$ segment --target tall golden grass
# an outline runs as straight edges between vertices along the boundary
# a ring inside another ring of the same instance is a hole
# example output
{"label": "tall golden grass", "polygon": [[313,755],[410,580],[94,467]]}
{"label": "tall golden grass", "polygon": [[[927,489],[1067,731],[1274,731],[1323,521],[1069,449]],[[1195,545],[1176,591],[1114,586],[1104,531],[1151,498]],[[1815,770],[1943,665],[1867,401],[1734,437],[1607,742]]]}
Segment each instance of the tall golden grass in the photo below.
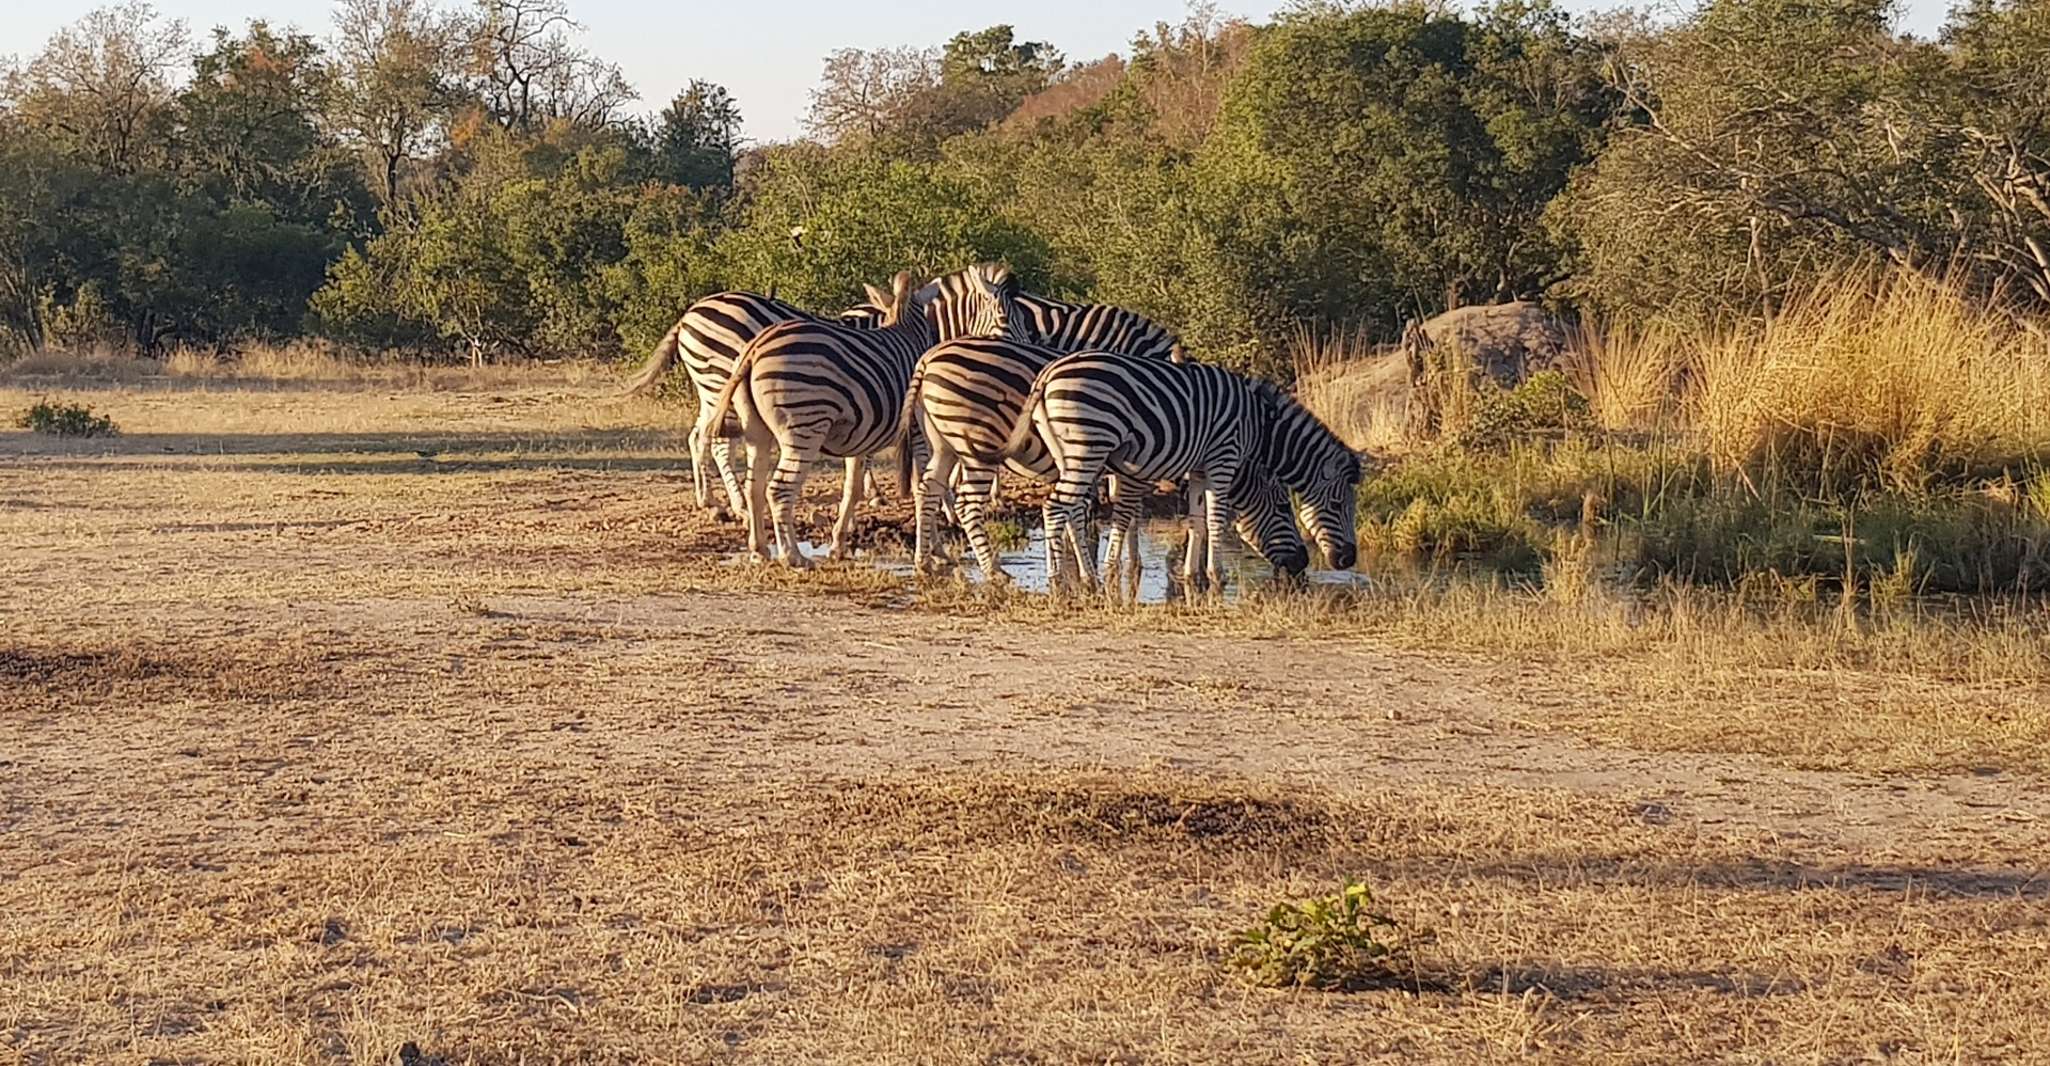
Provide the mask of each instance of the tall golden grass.
{"label": "tall golden grass", "polygon": [[1396,451],[1403,443],[1407,369],[1400,352],[1376,345],[1366,330],[1319,332],[1303,328],[1289,338],[1288,348],[1295,371],[1297,396],[1351,447],[1376,452]]}
{"label": "tall golden grass", "polygon": [[[1905,269],[1849,269],[1798,290],[1769,318],[1720,327],[1585,322],[1576,332],[1563,368],[1607,431],[1653,432],[1735,474],[1779,476],[1804,489],[1832,491],[1861,487],[1913,493],[1940,484],[2026,475],[2050,463],[2050,345],[1953,280]],[[1298,395],[1354,444],[1398,445],[1407,382],[1399,356],[1352,336],[1316,338],[1305,334],[1297,339]]]}
{"label": "tall golden grass", "polygon": [[1655,323],[1639,325],[1583,322],[1569,332],[1570,347],[1560,367],[1587,400],[1598,426],[1611,431],[1649,431],[1671,426],[1677,413],[1678,386],[1690,357],[1690,338],[1685,331],[1666,324]]}
{"label": "tall golden grass", "polygon": [[1826,488],[1867,483],[1898,491],[1919,491],[1935,480],[1980,477],[2039,466],[2050,457],[2050,348],[1957,284],[1913,271],[1852,271],[1801,289],[1768,320],[1697,339],[1687,403],[1690,420],[1709,456],[1729,469],[1792,471]]}

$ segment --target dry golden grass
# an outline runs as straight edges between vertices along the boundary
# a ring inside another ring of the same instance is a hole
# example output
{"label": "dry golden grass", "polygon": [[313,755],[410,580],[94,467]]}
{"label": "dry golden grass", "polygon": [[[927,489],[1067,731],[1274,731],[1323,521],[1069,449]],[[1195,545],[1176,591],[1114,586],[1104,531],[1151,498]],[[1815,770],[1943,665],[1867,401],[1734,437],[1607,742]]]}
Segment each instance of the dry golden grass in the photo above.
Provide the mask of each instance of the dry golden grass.
{"label": "dry golden grass", "polygon": [[1895,489],[1920,490],[1935,476],[1972,475],[2050,459],[2050,348],[1970,297],[1960,286],[1909,271],[1854,273],[1816,285],[1791,297],[1769,322],[1701,340],[1690,398],[1691,418],[1709,454],[1733,468],[1794,467],[1817,472],[1826,481],[1868,477]]}
{"label": "dry golden grass", "polygon": [[333,346],[309,341],[278,345],[253,345],[225,355],[206,350],[178,349],[161,360],[143,359],[112,351],[43,351],[0,363],[0,385],[83,385],[97,383],[132,385],[260,384],[431,390],[526,387],[545,382],[571,386],[610,380],[613,372],[595,364],[575,361],[546,364],[493,364],[480,367],[425,364],[394,355],[349,354]]}
{"label": "dry golden grass", "polygon": [[1670,427],[1677,408],[1680,375],[1693,358],[1690,336],[1670,326],[1657,324],[1636,327],[1582,323],[1572,333],[1562,368],[1579,392],[1586,398],[1598,426],[1609,431],[1647,431]]}
{"label": "dry golden grass", "polygon": [[[341,388],[111,389],[94,396],[129,432],[108,442],[0,435],[0,913],[0,1055],[30,1062],[393,1062],[408,1042],[439,1063],[1282,1061],[2050,1061],[2042,857],[2050,846],[2045,665],[2022,628],[1828,628],[1789,612],[1743,613],[1698,600],[1632,601],[1590,579],[1582,596],[1389,579],[1373,590],[1129,611],[894,578],[860,562],[800,575],[730,561],[736,534],[691,509],[675,413],[585,385],[432,393]],[[1221,970],[1225,940],[1275,902],[1323,892],[1364,877],[1398,918],[1436,931],[1406,987],[1338,995],[1254,991]],[[901,506],[862,524],[867,545],[900,536]],[[835,487],[818,477],[803,510],[817,524]]]}
{"label": "dry golden grass", "polygon": [[1383,454],[1399,450],[1404,442],[1404,406],[1408,388],[1406,363],[1399,352],[1382,350],[1363,332],[1319,336],[1303,331],[1292,338],[1290,346],[1296,373],[1295,395],[1351,447]]}

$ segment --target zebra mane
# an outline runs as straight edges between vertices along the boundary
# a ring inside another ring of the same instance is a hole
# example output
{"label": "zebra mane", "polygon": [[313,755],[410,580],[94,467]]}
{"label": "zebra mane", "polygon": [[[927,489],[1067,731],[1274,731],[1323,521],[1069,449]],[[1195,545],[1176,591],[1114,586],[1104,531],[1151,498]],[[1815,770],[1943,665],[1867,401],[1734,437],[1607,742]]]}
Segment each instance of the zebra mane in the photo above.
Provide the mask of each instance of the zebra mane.
{"label": "zebra mane", "polygon": [[1262,379],[1253,379],[1254,392],[1270,409],[1272,420],[1270,447],[1277,454],[1285,449],[1301,454],[1313,451],[1319,456],[1343,456],[1351,465],[1351,480],[1357,481],[1360,473],[1360,457],[1313,412],[1293,395]]}

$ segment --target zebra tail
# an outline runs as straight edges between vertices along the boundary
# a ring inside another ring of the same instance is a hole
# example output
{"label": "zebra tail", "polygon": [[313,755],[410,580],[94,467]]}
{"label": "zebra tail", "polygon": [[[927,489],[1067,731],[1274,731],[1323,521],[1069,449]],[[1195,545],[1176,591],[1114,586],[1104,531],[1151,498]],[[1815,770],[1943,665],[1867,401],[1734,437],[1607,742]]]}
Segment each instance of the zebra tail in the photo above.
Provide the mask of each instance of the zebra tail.
{"label": "zebra tail", "polygon": [[709,431],[700,435],[697,448],[692,455],[693,464],[703,464],[709,462],[711,439],[716,436],[732,407],[733,400],[739,388],[744,387],[750,377],[752,365],[760,346],[751,340],[748,346],[736,361],[732,372],[718,394],[708,422],[704,423]]}
{"label": "zebra tail", "polygon": [[922,358],[915,369],[905,394],[905,399],[901,408],[896,440],[897,460],[897,483],[900,494],[907,499],[911,498],[911,483],[913,472],[913,435],[916,430],[923,376],[926,364]]}
{"label": "zebra tail", "polygon": [[1021,409],[1018,421],[1009,435],[1000,454],[1005,458],[1015,458],[1026,454],[1035,431],[1034,415],[1042,403],[1046,378],[1043,374],[1035,382]]}
{"label": "zebra tail", "polygon": [[625,388],[625,395],[642,395],[652,392],[668,374],[675,362],[679,351],[682,319],[677,322],[644,362],[641,368]]}

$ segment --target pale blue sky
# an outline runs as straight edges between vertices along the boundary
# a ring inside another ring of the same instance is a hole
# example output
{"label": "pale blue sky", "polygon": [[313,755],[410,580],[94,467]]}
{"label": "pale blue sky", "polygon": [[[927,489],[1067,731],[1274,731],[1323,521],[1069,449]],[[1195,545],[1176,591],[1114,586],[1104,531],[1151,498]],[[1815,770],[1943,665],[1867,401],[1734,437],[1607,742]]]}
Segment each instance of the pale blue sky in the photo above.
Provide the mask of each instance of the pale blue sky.
{"label": "pale blue sky", "polygon": [[[1158,21],[1179,21],[1187,10],[1182,0],[1012,0],[909,0],[890,3],[841,0],[685,0],[651,4],[640,0],[571,0],[573,13],[587,28],[584,43],[598,54],[620,64],[641,95],[641,108],[656,109],[694,76],[728,86],[740,103],[750,139],[771,140],[795,137],[824,56],[835,48],[938,44],[956,32],[1009,21],[1024,38],[1051,41],[1072,59],[1089,59],[1125,49],[1136,32]],[[215,25],[239,26],[258,15],[324,37],[330,28],[330,0],[154,0],[160,14],[185,20],[198,41]],[[0,55],[32,56],[55,30],[100,5],[92,0],[5,0],[0,5]],[[1904,0],[1904,28],[1928,37],[1940,26],[1951,0]],[[1262,20],[1280,5],[1270,0],[1226,0],[1217,6],[1225,12]],[[1574,10],[1621,5],[1599,0],[1564,0]]]}

